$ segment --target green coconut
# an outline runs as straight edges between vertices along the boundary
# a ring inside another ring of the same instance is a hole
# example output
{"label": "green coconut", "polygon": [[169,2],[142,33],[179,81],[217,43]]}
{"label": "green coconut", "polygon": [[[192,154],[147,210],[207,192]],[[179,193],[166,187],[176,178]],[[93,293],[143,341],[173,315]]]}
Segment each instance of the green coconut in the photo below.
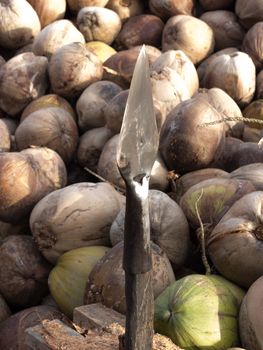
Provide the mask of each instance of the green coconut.
{"label": "green coconut", "polygon": [[88,247],[84,247],[71,250],[61,255],[56,265],[49,274],[48,282],[51,294],[61,311],[71,318],[72,318],[74,308],[82,305],[85,287],[89,274],[97,262],[102,258],[109,248],[102,246],[90,246]]}
{"label": "green coconut", "polygon": [[187,350],[195,350],[199,349],[210,350],[224,350],[230,347],[240,346],[238,327],[238,315],[240,306],[245,293],[243,290],[220,276],[210,275],[210,276],[195,274],[185,277],[173,283],[162,292],[155,301],[154,326],[156,332],[167,336],[176,344],[180,347]]}

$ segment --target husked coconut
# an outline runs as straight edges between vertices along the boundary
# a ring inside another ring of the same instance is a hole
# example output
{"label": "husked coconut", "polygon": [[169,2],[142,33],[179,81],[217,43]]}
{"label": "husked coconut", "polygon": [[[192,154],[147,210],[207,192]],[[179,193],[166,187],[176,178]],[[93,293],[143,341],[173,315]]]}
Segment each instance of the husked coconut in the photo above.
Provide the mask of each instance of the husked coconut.
{"label": "husked coconut", "polygon": [[31,52],[23,53],[13,57],[2,66],[0,70],[0,108],[9,115],[14,116],[23,110],[32,100],[44,95],[48,85],[47,69],[48,63],[47,59],[44,57],[36,56]]}
{"label": "husked coconut", "polygon": [[177,15],[169,18],[164,27],[162,38],[162,47],[163,51],[172,50],[170,49],[178,50],[182,50],[191,60],[195,64],[199,63],[213,52],[215,43],[214,36],[212,29],[203,21],[195,17],[188,15]]}
{"label": "husked coconut", "polygon": [[38,15],[28,1],[22,0],[5,0],[0,2],[0,46],[10,49],[16,49],[25,45],[31,42],[36,36],[40,31],[41,27]]}
{"label": "husked coconut", "polygon": [[[106,306],[112,308],[121,313],[125,314],[126,310],[125,291],[125,274],[122,266],[123,254],[123,242],[120,242],[112,248],[99,260],[90,273],[88,278],[84,295],[84,304],[89,304],[99,302],[103,303]],[[169,285],[175,280],[174,274],[170,263],[165,253],[156,245],[152,243],[151,247],[153,268],[153,279],[154,299]]]}
{"label": "husked coconut", "polygon": [[76,28],[72,22],[67,19],[61,19],[53,22],[49,24],[41,30],[39,34],[35,38],[33,44],[33,52],[37,55],[41,56],[45,56],[49,59],[54,52],[65,45],[76,42],[80,43],[85,44],[85,39],[81,32]]}
{"label": "husked coconut", "polygon": [[95,54],[94,54],[86,48],[85,44],[79,42],[76,42],[65,45],[57,50],[51,57],[48,70],[51,86],[54,92],[59,95],[66,98],[71,98],[78,97],[83,91],[87,87],[94,82],[101,80],[103,72],[102,64]]}
{"label": "husked coconut", "polygon": [[114,82],[103,80],[93,83],[84,90],[78,99],[76,105],[76,109],[78,117],[78,125],[82,131],[86,131],[93,128],[103,127],[106,123],[105,114],[107,107],[108,103],[117,95],[122,91],[122,88]]}
{"label": "husked coconut", "polygon": [[94,40],[101,41],[105,43],[110,45],[115,40],[121,29],[121,20],[118,14],[114,11],[106,8],[93,6],[88,6],[82,8],[78,13],[76,21],[78,27],[80,31],[84,36],[87,42]]}
{"label": "husked coconut", "polygon": [[256,71],[255,66],[251,58],[246,53],[238,51],[230,54],[223,54],[213,59],[207,68],[204,77],[204,87],[209,88],[217,87],[220,88],[230,95],[240,107],[244,107],[252,101],[255,92],[256,84]]}
{"label": "husked coconut", "polygon": [[99,183],[84,182],[68,186],[60,190],[54,191],[40,200],[33,209],[30,216],[30,225],[33,236],[39,249],[48,261],[55,263],[61,254],[73,249],[87,246],[98,245],[109,245],[109,231],[112,223],[123,205],[125,198],[108,183],[103,182]]}

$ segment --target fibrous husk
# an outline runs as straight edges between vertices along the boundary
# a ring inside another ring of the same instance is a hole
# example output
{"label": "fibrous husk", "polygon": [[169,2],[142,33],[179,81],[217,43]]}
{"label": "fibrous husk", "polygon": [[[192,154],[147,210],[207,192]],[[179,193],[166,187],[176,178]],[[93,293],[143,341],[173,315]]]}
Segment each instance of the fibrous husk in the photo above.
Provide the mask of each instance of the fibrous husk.
{"label": "fibrous husk", "polygon": [[212,29],[214,33],[215,43],[215,50],[223,49],[229,47],[240,47],[245,35],[245,31],[241,25],[239,24],[238,19],[234,12],[224,10],[220,9],[222,10],[211,11],[203,13],[200,17],[200,19],[207,23]]}
{"label": "fibrous husk", "polygon": [[51,271],[48,278],[48,283],[50,291],[60,310],[69,317],[72,318],[74,308],[83,305],[83,299],[86,282],[91,271],[96,264],[110,248],[102,246],[92,246],[88,247],[84,247],[71,250],[60,256],[55,266]]}
{"label": "fibrous husk", "polygon": [[162,41],[162,47],[163,51],[172,50],[170,49],[178,50],[182,50],[191,60],[195,64],[199,63],[213,52],[215,43],[214,39],[214,35],[212,29],[203,21],[195,17],[188,15],[176,15],[169,18],[165,25],[163,32]]}
{"label": "fibrous husk", "polygon": [[108,0],[106,6],[106,8],[108,8],[116,12],[120,17],[122,21],[123,22],[124,22],[131,17],[142,14],[144,11],[144,5],[142,1],[140,0],[125,1],[113,0]]}
{"label": "fibrous husk", "polygon": [[34,38],[40,31],[41,27],[38,15],[28,1],[22,0],[6,0],[0,2],[0,46],[10,49],[16,49],[25,45],[31,42]]}
{"label": "fibrous husk", "polygon": [[86,48],[85,44],[79,42],[75,42],[66,45],[56,50],[56,52],[52,55],[48,69],[51,86],[55,93],[66,98],[71,98],[78,97],[88,86],[97,81],[102,79],[103,70],[101,61],[97,58],[98,57]]}
{"label": "fibrous husk", "polygon": [[[165,193],[157,190],[149,190],[149,212],[150,222],[151,240],[163,250],[171,262],[172,262],[175,269],[182,267],[186,259],[189,249],[189,230],[186,218],[180,206]],[[115,245],[124,239],[125,208],[122,208],[118,215],[112,224],[110,234],[111,244]]]}
{"label": "fibrous husk", "polygon": [[73,118],[75,120],[77,119],[75,111],[67,100],[60,96],[55,94],[47,94],[45,95],[40,97],[34,100],[30,103],[28,105],[23,111],[20,118],[20,121],[22,121],[30,114],[40,109],[44,108],[53,107],[57,107],[65,109]]}
{"label": "fibrous husk", "polygon": [[218,123],[204,127],[204,123],[219,121],[222,119],[221,115],[208,103],[206,99],[201,96],[196,96],[177,105],[169,114],[163,125],[160,135],[160,152],[169,170],[174,170],[181,174],[191,171],[208,167],[222,152],[225,138],[224,127],[224,123]]}
{"label": "fibrous husk", "polygon": [[263,67],[263,42],[262,38],[263,30],[263,23],[259,22],[254,25],[249,29],[244,38],[242,45],[242,51],[246,52],[252,59],[255,65],[257,70],[261,70]]}
{"label": "fibrous husk", "polygon": [[[122,266],[123,254],[123,242],[120,242],[112,248],[99,260],[90,273],[87,282],[84,295],[84,304],[90,304],[96,302],[101,302],[106,306],[112,308],[117,311],[124,314],[126,313],[125,286],[125,274]],[[153,269],[153,279],[154,299],[169,285],[175,280],[174,274],[170,263],[165,253],[156,245],[152,242],[151,246]]]}
{"label": "fibrous husk", "polygon": [[0,292],[9,304],[16,307],[21,308],[37,305],[48,292],[48,286],[47,282],[49,273],[51,269],[51,265],[46,261],[38,250],[35,244],[32,236],[26,235],[13,235],[6,238],[0,246],[0,258],[1,262],[0,273]]}
{"label": "fibrous husk", "polygon": [[162,34],[164,23],[160,18],[161,17],[151,14],[141,14],[130,18],[123,24],[121,29],[118,34],[115,41],[115,46],[120,50],[131,48],[140,45],[145,44],[159,48],[161,45]]}
{"label": "fibrous husk", "polygon": [[98,128],[94,128],[85,132],[80,138],[78,147],[77,154],[78,163],[83,167],[87,167],[93,171],[97,173],[97,166],[99,159],[101,153],[105,144],[113,135],[112,131],[105,126]]}
{"label": "fibrous husk", "polygon": [[11,147],[11,135],[8,128],[2,119],[0,119],[0,152],[6,152],[10,151]]}
{"label": "fibrous husk", "polygon": [[57,191],[54,191],[39,201],[32,211],[30,218],[30,227],[38,247],[42,253],[50,262],[55,263],[60,255],[70,250],[84,246],[101,245],[109,245],[109,233],[111,225],[124,203],[124,197],[109,184],[104,182],[98,183],[85,182],[73,184]]}
{"label": "fibrous husk", "polygon": [[232,178],[242,180],[246,180],[251,182],[257,191],[262,191],[263,189],[263,164],[261,163],[253,163],[251,164],[245,165],[240,167],[233,171],[229,174],[231,179]]}
{"label": "fibrous husk", "polygon": [[32,100],[44,95],[48,85],[47,69],[48,63],[47,58],[36,56],[32,53],[24,53],[13,57],[2,66],[0,70],[0,108],[10,116],[14,116],[25,108]]}
{"label": "fibrous husk", "polygon": [[251,285],[244,298],[241,305],[239,316],[239,329],[241,341],[244,348],[251,350],[263,350],[263,332],[262,328],[263,316],[262,312],[263,298],[263,276],[261,276]]}
{"label": "fibrous husk", "polygon": [[209,237],[207,242],[208,252],[211,259],[217,270],[226,278],[236,283],[241,286],[248,288],[258,278],[263,274],[263,242],[262,215],[261,210],[263,199],[263,192],[258,191],[247,194],[235,202],[232,206],[215,227]]}
{"label": "fibrous husk", "polygon": [[26,344],[26,329],[40,324],[43,320],[47,320],[60,319],[68,325],[70,325],[70,321],[59,311],[55,307],[40,305],[41,306],[36,306],[25,309],[14,314],[7,319],[1,323],[0,332],[0,349],[7,349],[28,350],[28,344]]}
{"label": "fibrous husk", "polygon": [[226,136],[230,136],[238,138],[242,137],[243,130],[244,128],[244,124],[242,120],[243,115],[239,107],[235,101],[223,90],[217,87],[209,89],[199,89],[198,94],[203,97],[219,112],[221,116],[224,121],[224,125]]}
{"label": "fibrous husk", "polygon": [[106,8],[93,6],[89,6],[81,9],[78,13],[76,21],[77,26],[85,38],[86,42],[92,41],[94,40],[103,42],[109,45],[115,40],[121,29],[121,20],[118,14],[114,11]]}
{"label": "fibrous husk", "polygon": [[15,133],[15,140],[18,150],[22,150],[34,146],[42,146],[47,147],[57,152],[61,157],[65,163],[68,163],[73,157],[77,148],[78,140],[78,129],[76,123],[70,114],[65,109],[57,107],[49,107],[40,109],[28,115],[19,125]]}
{"label": "fibrous husk", "polygon": [[51,23],[57,20],[64,18],[65,13],[66,9],[66,0],[59,0],[55,2],[52,0],[28,0],[28,1],[38,14],[39,18],[42,28]]}
{"label": "fibrous husk", "polygon": [[45,56],[49,59],[54,52],[65,45],[76,42],[80,43],[85,44],[85,39],[81,32],[76,28],[72,22],[67,19],[61,19],[51,23],[42,29],[39,33],[34,40],[33,45],[33,52],[37,55],[41,56]]}
{"label": "fibrous husk", "polygon": [[237,15],[239,18],[241,24],[247,29],[248,29],[254,25],[254,24],[263,20],[263,5],[261,0],[252,0],[248,1],[244,0],[236,0],[235,5],[235,11]]}
{"label": "fibrous husk", "polygon": [[154,324],[155,331],[169,337],[174,343],[179,345],[181,348],[190,350],[210,348],[216,350],[224,350],[231,346],[240,346],[238,330],[238,318],[239,308],[245,293],[242,289],[231,283],[222,277],[214,275],[203,275],[193,274],[180,279],[169,286],[155,301]]}
{"label": "fibrous husk", "polygon": [[172,190],[174,195],[176,195],[172,197],[175,198],[175,199],[178,204],[180,200],[184,193],[191,187],[202,181],[207,180],[211,178],[228,178],[230,177],[229,173],[221,169],[215,168],[206,168],[204,169],[197,170],[195,171],[191,171],[183,175],[176,180],[175,181]]}
{"label": "fibrous husk", "polygon": [[151,12],[165,20],[166,20],[170,17],[180,14],[188,15],[192,15],[194,10],[195,0],[169,0],[165,2],[162,0],[149,0],[149,8]]}
{"label": "fibrous husk", "polygon": [[0,220],[13,223],[14,219],[18,223],[26,219],[35,204],[48,193],[53,191],[66,185],[67,177],[66,167],[58,154],[52,150],[45,148],[32,148],[17,152],[8,152],[0,153]]}
{"label": "fibrous husk", "polygon": [[160,73],[167,67],[168,67],[174,70],[185,80],[189,93],[190,97],[197,92],[199,86],[199,82],[197,72],[195,67],[191,60],[189,59],[183,51],[179,50],[168,50],[160,55],[153,63],[151,66],[151,71],[155,72]]}
{"label": "fibrous husk", "polygon": [[243,197],[246,194],[255,191],[253,184],[250,181],[244,180],[225,178],[212,178],[197,183],[189,188],[180,199],[180,206],[185,214],[189,223],[193,229],[198,229],[200,226],[200,218],[205,228],[209,230],[216,225],[223,216],[239,198]]}
{"label": "fibrous husk", "polygon": [[77,101],[76,105],[76,109],[78,117],[78,125],[82,131],[86,131],[93,128],[103,127],[106,123],[105,113],[107,112],[107,106],[114,97],[119,94],[123,90],[120,86],[113,82],[109,81],[101,80],[93,83],[84,90]]}
{"label": "fibrous husk", "polygon": [[246,53],[238,51],[230,54],[223,54],[213,59],[207,68],[203,79],[204,87],[209,88],[217,87],[220,88],[230,95],[240,107],[244,107],[252,101],[255,92],[256,84],[256,71],[255,66],[251,58]]}
{"label": "fibrous husk", "polygon": [[[107,141],[104,146],[102,150],[101,154],[99,158],[97,169],[99,175],[111,183],[121,188],[125,188],[125,183],[118,168],[117,163],[117,148],[119,141],[119,134],[116,134]],[[152,188],[165,190],[167,186],[167,169],[163,161],[158,154],[153,165],[151,173],[149,186]]]}

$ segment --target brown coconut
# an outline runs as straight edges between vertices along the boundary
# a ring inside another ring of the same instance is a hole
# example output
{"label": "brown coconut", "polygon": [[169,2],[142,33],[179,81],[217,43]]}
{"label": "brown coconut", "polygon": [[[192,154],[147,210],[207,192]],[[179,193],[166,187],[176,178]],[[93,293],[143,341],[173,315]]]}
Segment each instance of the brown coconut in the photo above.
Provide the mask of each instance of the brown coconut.
{"label": "brown coconut", "polygon": [[235,11],[237,15],[239,18],[241,24],[247,29],[251,28],[254,24],[263,20],[263,5],[261,0],[252,0],[248,1],[244,0],[236,0],[235,5]]}
{"label": "brown coconut", "polygon": [[230,173],[230,178],[232,178],[240,180],[246,180],[251,182],[257,191],[262,191],[263,189],[263,164],[261,163],[254,163],[246,165],[245,165],[238,168]]}

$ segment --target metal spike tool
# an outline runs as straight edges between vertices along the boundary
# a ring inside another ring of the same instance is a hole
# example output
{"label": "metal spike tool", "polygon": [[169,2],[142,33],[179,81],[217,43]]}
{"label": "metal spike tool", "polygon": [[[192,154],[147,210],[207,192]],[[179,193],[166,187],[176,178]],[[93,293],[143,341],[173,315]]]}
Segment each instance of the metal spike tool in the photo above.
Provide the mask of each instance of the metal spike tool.
{"label": "metal spike tool", "polygon": [[124,341],[125,350],[151,350],[153,335],[153,315],[154,305],[152,279],[152,261],[150,245],[150,229],[148,195],[150,174],[157,154],[159,139],[154,110],[148,60],[144,45],[139,54],[135,67],[131,83],[120,135],[120,139],[117,151],[117,164],[126,185],[126,204],[125,225],[124,244],[123,267],[125,271],[126,317],[126,329]]}

